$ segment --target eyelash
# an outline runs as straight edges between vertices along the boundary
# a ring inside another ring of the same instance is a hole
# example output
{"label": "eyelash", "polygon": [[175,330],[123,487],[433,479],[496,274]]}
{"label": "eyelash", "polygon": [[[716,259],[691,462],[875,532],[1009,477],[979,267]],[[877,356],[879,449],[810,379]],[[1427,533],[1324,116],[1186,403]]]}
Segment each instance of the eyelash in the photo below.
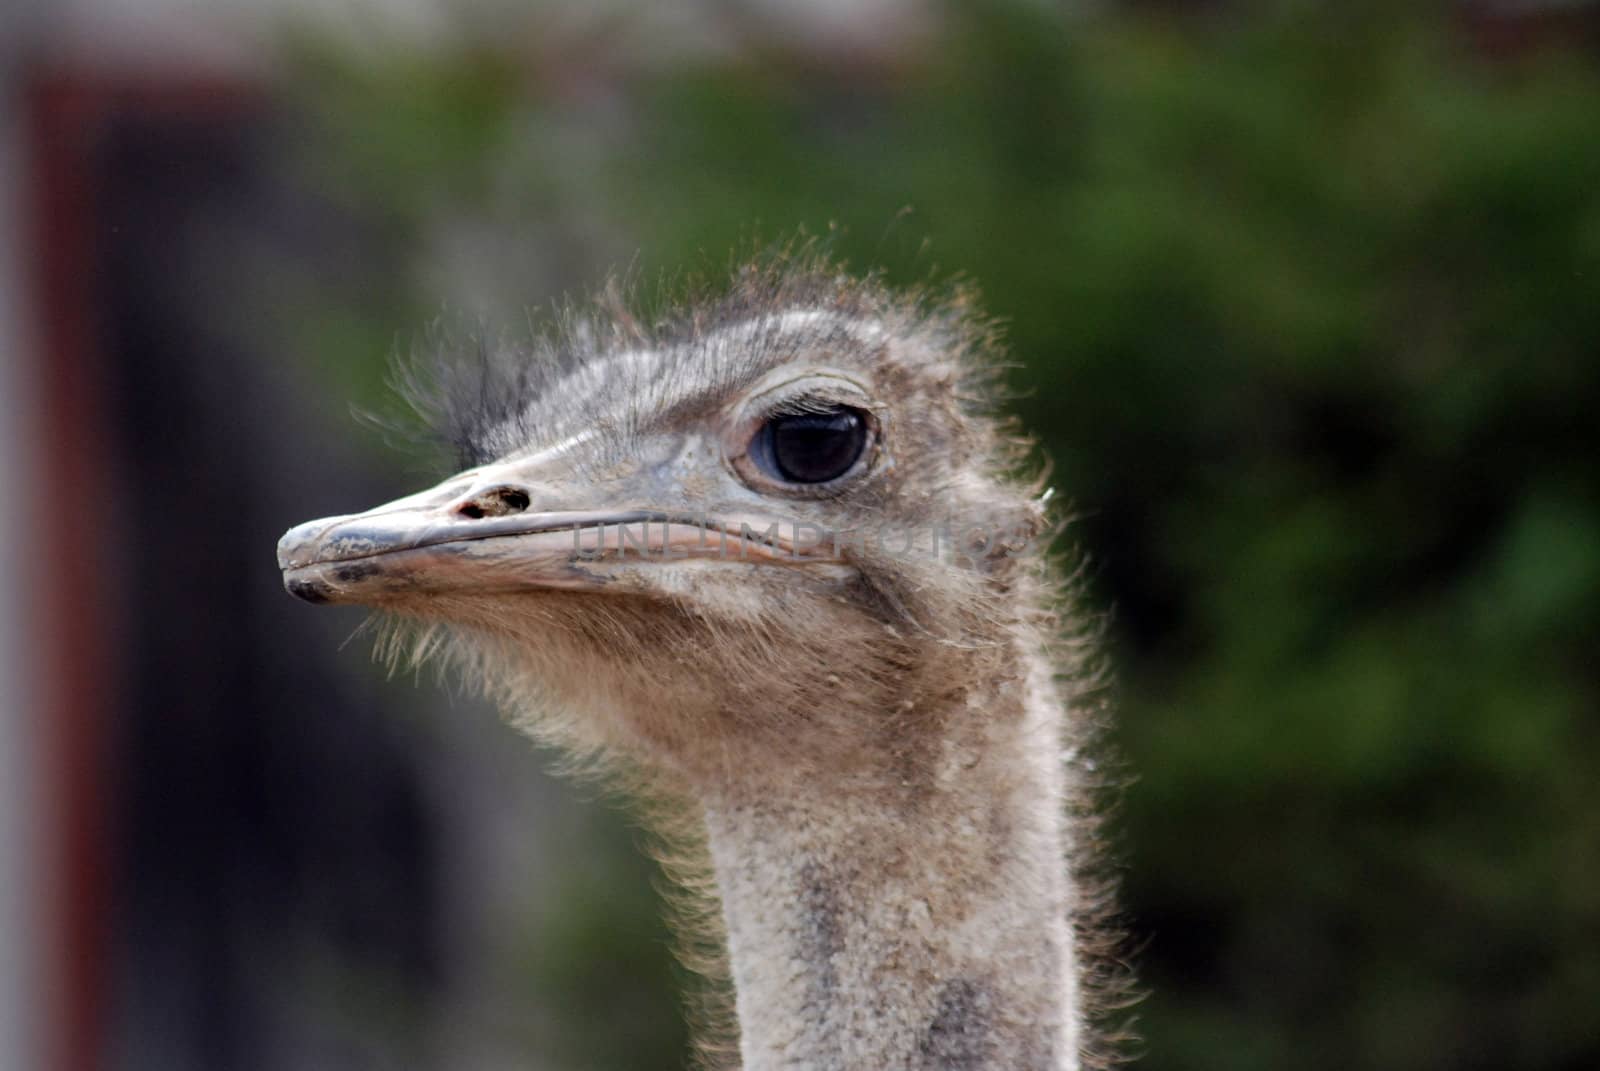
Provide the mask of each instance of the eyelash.
{"label": "eyelash", "polygon": [[810,415],[824,414],[845,408],[865,410],[865,406],[854,404],[849,400],[816,395],[804,395],[781,401],[769,407],[763,412],[757,424],[763,424],[775,418],[783,416]]}

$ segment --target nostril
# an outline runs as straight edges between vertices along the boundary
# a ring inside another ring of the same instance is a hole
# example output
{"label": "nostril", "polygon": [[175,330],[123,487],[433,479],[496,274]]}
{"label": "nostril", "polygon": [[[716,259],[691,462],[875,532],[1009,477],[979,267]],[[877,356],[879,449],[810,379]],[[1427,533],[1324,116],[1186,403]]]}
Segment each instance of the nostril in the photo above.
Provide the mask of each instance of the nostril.
{"label": "nostril", "polygon": [[513,487],[498,487],[481,492],[459,505],[454,511],[460,516],[472,519],[501,516],[525,511],[531,503],[529,495],[523,490]]}

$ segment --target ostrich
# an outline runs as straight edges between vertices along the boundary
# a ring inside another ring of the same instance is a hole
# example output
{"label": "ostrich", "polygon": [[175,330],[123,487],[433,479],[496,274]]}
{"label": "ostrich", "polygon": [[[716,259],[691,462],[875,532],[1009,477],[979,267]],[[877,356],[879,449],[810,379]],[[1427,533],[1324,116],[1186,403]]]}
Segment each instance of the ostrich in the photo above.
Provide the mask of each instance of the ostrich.
{"label": "ostrich", "polygon": [[283,536],[277,553],[287,591],[312,603],[359,603],[381,610],[418,657],[444,656],[495,698],[515,725],[588,759],[649,799],[677,801],[677,835],[706,866],[675,859],[667,869],[710,898],[701,919],[719,927],[740,1060],[745,1070],[1077,1069],[1109,1061],[1105,1032],[1094,1029],[1118,977],[1103,919],[1105,890],[1087,863],[1092,841],[1088,636],[1043,549],[1049,495],[1017,472],[1029,445],[993,412],[998,340],[965,291],[900,293],[811,255],[787,254],[739,269],[727,291],[646,326],[608,297],[525,345],[476,343],[471,360],[443,363],[421,405],[464,454],[465,469],[433,488],[365,512],[302,523]]}

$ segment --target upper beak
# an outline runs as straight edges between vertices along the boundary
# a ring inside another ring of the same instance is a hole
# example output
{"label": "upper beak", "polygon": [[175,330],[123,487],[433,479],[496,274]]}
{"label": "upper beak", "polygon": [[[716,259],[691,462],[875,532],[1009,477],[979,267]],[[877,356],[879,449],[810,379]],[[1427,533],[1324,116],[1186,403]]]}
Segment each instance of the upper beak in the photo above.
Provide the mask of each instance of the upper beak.
{"label": "upper beak", "polygon": [[726,513],[711,517],[683,509],[556,509],[554,488],[517,477],[511,466],[493,466],[456,476],[431,489],[360,513],[319,519],[292,528],[280,540],[276,553],[287,591],[311,602],[383,603],[409,595],[458,591],[507,591],[531,588],[597,590],[617,579],[610,566],[621,560],[718,558],[780,564],[840,560],[831,534],[804,522]]}

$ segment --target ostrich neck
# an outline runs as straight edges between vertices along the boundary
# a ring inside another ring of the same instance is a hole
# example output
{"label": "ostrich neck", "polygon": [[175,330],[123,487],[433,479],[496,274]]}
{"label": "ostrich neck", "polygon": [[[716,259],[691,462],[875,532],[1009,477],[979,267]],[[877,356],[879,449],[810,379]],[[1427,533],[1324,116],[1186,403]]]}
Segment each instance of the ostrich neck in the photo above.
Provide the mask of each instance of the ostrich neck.
{"label": "ostrich neck", "polygon": [[831,778],[820,770],[712,797],[705,809],[713,863],[724,906],[745,1071],[934,1071],[1069,1071],[1078,1067],[1076,985],[1065,859],[1061,710],[1043,660],[980,697],[962,696],[957,709],[920,711],[925,726],[942,726],[916,779],[889,763],[879,778]]}

